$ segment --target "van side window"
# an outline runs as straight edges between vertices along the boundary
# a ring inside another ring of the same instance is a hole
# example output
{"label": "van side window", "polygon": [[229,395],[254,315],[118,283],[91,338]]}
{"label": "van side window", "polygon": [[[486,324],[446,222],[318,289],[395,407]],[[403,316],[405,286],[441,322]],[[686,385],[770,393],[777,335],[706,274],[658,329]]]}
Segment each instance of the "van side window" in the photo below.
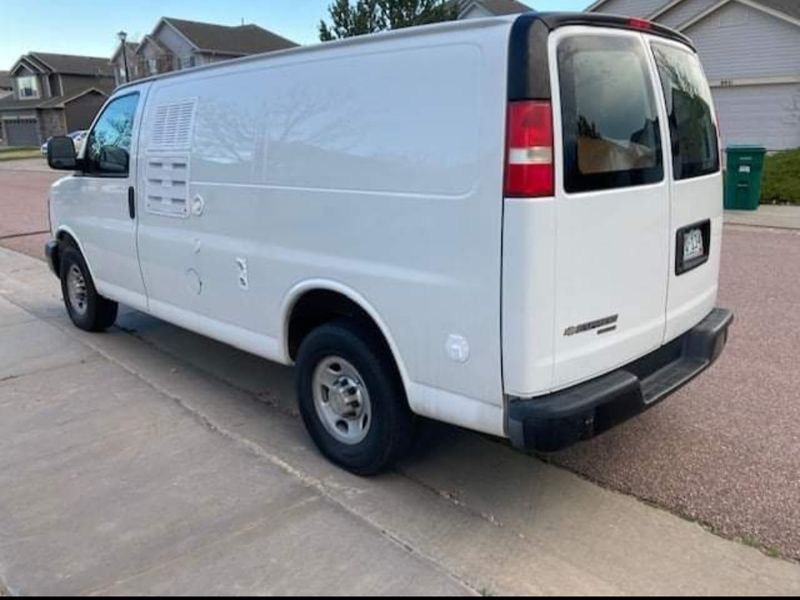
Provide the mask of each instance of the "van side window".
{"label": "van side window", "polygon": [[702,70],[699,60],[693,53],[665,44],[653,43],[652,47],[658,68],[667,108],[672,148],[674,179],[679,180],[701,176],[719,171],[718,131],[712,113],[713,102],[711,92]]}
{"label": "van side window", "polygon": [[139,95],[135,93],[118,98],[107,106],[87,138],[85,156],[85,170],[86,174],[123,177],[128,175],[132,131]]}
{"label": "van side window", "polygon": [[558,47],[558,56],[564,147],[564,185],[567,192],[574,193],[649,184],[663,180],[662,152],[658,112],[644,48],[638,39],[610,36],[576,36],[565,39]]}

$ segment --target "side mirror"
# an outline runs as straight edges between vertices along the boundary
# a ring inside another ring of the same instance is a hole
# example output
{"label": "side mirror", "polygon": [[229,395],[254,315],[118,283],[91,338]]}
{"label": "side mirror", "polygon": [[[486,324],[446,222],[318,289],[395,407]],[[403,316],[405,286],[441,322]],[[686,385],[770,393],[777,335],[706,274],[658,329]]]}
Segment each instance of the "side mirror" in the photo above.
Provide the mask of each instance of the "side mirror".
{"label": "side mirror", "polygon": [[101,149],[98,164],[101,171],[105,173],[112,173],[123,174],[128,172],[129,158],[128,152],[122,148],[114,146],[105,146]]}
{"label": "side mirror", "polygon": [[78,161],[74,144],[72,139],[66,136],[57,136],[50,139],[47,146],[47,160],[50,168],[60,170],[75,170],[78,166]]}

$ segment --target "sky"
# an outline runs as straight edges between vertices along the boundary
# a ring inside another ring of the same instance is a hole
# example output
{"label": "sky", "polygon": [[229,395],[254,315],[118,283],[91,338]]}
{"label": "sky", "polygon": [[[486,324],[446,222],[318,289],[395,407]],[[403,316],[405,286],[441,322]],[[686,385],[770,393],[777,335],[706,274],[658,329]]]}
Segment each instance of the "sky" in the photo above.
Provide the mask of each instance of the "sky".
{"label": "sky", "polygon": [[[327,16],[327,7],[332,0],[0,0],[0,70],[8,70],[22,54],[32,51],[111,57],[118,43],[116,33],[123,29],[128,33],[129,39],[138,40],[144,35],[151,32],[160,17],[164,16],[231,25],[254,23],[301,44],[317,42],[317,27],[319,20]],[[558,10],[583,10],[592,0],[521,0],[539,11]]]}

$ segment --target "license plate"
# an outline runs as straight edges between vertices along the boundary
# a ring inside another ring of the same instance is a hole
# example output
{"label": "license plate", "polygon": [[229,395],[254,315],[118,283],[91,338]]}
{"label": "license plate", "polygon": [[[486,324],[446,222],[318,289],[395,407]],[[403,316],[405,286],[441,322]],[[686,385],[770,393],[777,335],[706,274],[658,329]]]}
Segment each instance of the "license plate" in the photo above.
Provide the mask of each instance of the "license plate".
{"label": "license plate", "polygon": [[684,264],[695,259],[704,256],[705,252],[703,236],[701,228],[697,227],[689,230],[684,233],[683,242],[683,260]]}

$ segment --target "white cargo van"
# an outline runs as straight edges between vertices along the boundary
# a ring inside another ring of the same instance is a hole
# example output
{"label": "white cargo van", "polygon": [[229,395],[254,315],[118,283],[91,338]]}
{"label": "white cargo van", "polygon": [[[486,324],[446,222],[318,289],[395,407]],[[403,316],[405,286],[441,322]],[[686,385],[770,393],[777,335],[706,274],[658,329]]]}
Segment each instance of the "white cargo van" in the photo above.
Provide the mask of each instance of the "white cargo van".
{"label": "white cargo van", "polygon": [[709,88],[689,39],[648,21],[596,15],[527,13],[521,16],[435,25],[256,56],[135,82],[118,89],[95,120],[80,157],[64,137],[51,140],[50,166],[74,172],[53,185],[50,200],[53,238],[45,251],[60,278],[67,312],[78,327],[97,332],[114,324],[118,302],[282,364],[295,364],[298,400],[305,424],[323,454],[357,474],[375,473],[390,464],[409,445],[416,414],[510,439],[516,447],[552,452],[592,436],[653,405],[713,363],[724,346],[732,314],[716,307],[722,230],[722,190],[717,127]]}

